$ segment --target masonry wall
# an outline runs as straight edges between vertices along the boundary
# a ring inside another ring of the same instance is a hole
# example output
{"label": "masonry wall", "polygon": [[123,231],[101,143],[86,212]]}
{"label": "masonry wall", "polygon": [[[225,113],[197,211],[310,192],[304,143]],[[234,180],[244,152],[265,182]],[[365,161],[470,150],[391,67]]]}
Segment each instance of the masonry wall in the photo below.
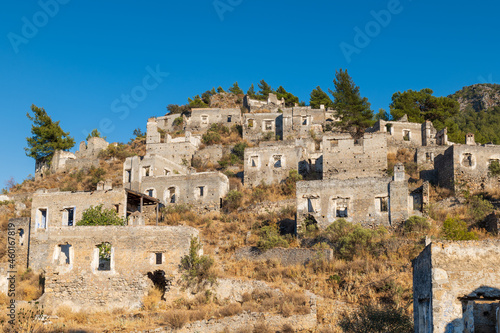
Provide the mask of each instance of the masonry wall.
{"label": "masonry wall", "polygon": [[[500,305],[500,267],[497,262],[500,257],[500,239],[483,241],[433,242],[413,261],[414,271],[414,284],[415,332],[494,332],[494,326],[496,321],[495,313]],[[425,301],[431,295],[431,310],[426,312]],[[425,330],[421,324],[431,322],[432,330]]]}
{"label": "masonry wall", "polygon": [[486,189],[500,187],[500,177],[490,177],[488,167],[492,160],[500,160],[500,146],[492,145],[459,145],[455,144],[447,149],[442,157],[440,156],[435,162],[435,168],[438,172],[438,179],[439,185],[456,191],[467,188],[471,191],[482,191]]}
{"label": "masonry wall", "polygon": [[186,130],[199,131],[205,131],[209,128],[211,124],[215,124],[215,123],[224,125],[230,128],[234,125],[241,124],[241,110],[238,108],[223,109],[217,108],[193,108],[192,111],[191,116],[186,126]]}
{"label": "masonry wall", "polygon": [[[74,209],[74,216],[73,227],[82,217],[82,213],[91,206],[96,206],[102,203],[104,208],[111,209],[117,209],[118,215],[122,217],[126,217],[126,192],[122,189],[115,189],[106,191],[78,192],[53,192],[49,193],[45,192],[40,193],[36,192],[33,196],[31,216],[34,221],[31,223],[32,235],[38,232],[44,232],[53,227],[68,226],[68,213],[67,209]],[[41,210],[46,210],[45,227],[43,225],[43,215]]]}
{"label": "masonry wall", "polygon": [[[339,218],[344,217],[348,222],[359,223],[366,226],[381,225],[389,225],[389,211],[382,211],[379,198],[384,198],[389,201],[389,184],[392,178],[365,178],[345,180],[343,179],[336,180],[302,181],[297,182],[297,225],[300,230],[305,219],[310,215],[314,217],[318,223],[318,227],[323,229]],[[338,216],[336,210],[347,207],[347,216]]]}
{"label": "masonry wall", "polygon": [[[247,113],[243,115],[243,139],[246,140],[255,142],[263,139],[267,134],[274,140],[276,136],[283,138],[283,113]],[[267,123],[269,127],[265,128]]]}
{"label": "masonry wall", "polygon": [[[226,195],[229,190],[229,179],[223,174],[219,172],[203,172],[192,174],[183,175],[161,176],[143,177],[140,186],[140,192],[145,193],[149,190],[153,190],[153,197],[158,198],[164,205],[177,204],[192,204],[199,208],[209,210],[220,210],[221,199]],[[199,189],[203,186],[203,190]]]}
{"label": "masonry wall", "polygon": [[291,108],[287,108],[283,110],[283,139],[311,138],[311,130],[318,134],[317,135],[322,136],[323,132],[322,129],[326,121],[326,111],[323,109],[312,109],[309,107],[295,107]]}
{"label": "masonry wall", "polygon": [[268,184],[278,184],[285,180],[289,175],[290,170],[294,170],[305,169],[299,165],[308,163],[304,160],[305,154],[305,149],[291,145],[278,144],[271,146],[246,148],[244,155],[244,184],[248,186],[256,186],[262,183]]}
{"label": "masonry wall", "polygon": [[140,186],[139,184],[146,175],[153,176],[169,176],[177,174],[187,174],[188,170],[187,167],[180,165],[160,156],[154,155],[147,155],[143,157],[135,156],[127,158],[124,162],[123,167],[123,184],[125,188],[139,190]]}
{"label": "masonry wall", "polygon": [[198,148],[197,144],[186,139],[181,141],[174,141],[162,143],[151,143],[147,144],[146,149],[146,153],[152,155],[158,155],[168,159],[177,164],[184,165],[189,165],[193,156]]}
{"label": "masonry wall", "polygon": [[387,163],[387,141],[385,133],[374,133],[372,134],[365,134],[363,138],[356,141],[348,134],[341,134],[323,137],[323,179],[344,179],[368,177],[382,177],[386,175]]}
{"label": "masonry wall", "polygon": [[[49,229],[46,233],[34,235],[31,244],[30,267],[37,272],[41,270],[45,271],[45,293],[40,301],[48,308],[65,305],[69,306],[74,310],[97,311],[110,310],[116,308],[139,309],[142,299],[153,284],[146,274],[160,269],[173,278],[174,285],[179,277],[179,265],[182,256],[188,254],[191,236],[198,236],[198,232],[195,228],[181,226],[171,227],[123,227],[105,226],[95,227],[83,226],[71,228],[58,227]],[[108,241],[111,245],[111,263],[109,271],[98,270],[99,252],[97,245]],[[61,254],[61,245],[69,247],[69,258]],[[156,264],[156,253],[161,253],[162,264]]]}

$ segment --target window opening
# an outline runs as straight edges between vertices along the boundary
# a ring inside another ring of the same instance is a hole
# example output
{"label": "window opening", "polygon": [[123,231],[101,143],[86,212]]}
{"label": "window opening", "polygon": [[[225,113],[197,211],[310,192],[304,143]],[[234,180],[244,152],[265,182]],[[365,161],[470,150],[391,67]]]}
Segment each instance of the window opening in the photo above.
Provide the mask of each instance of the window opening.
{"label": "window opening", "polygon": [[104,242],[96,246],[98,247],[99,255],[98,270],[101,271],[107,271],[111,270],[111,244],[107,242]]}
{"label": "window opening", "polygon": [[163,262],[163,253],[159,252],[160,253],[155,253],[156,263],[157,265],[161,265]]}
{"label": "window opening", "polygon": [[282,155],[274,155],[274,167],[277,168],[281,168],[282,166]]}
{"label": "window opening", "polygon": [[230,115],[228,116],[227,117],[227,121],[229,124],[232,120],[232,116]]}
{"label": "window opening", "polygon": [[71,245],[69,244],[62,244],[64,245],[59,245],[59,255],[57,259],[57,263],[60,265],[69,265],[70,263],[70,251]]}
{"label": "window opening", "polygon": [[267,131],[271,131],[272,129],[272,120],[265,120],[265,130]]}
{"label": "window opening", "polygon": [[403,140],[406,141],[410,141],[411,133],[409,130],[403,130]]}
{"label": "window opening", "polygon": [[336,203],[336,217],[344,218],[348,217],[348,207],[349,199],[347,198],[337,198]]}
{"label": "window opening", "polygon": [[170,203],[174,203],[176,202],[175,187],[171,187],[168,189],[169,193],[169,201]]}
{"label": "window opening", "polygon": [[258,165],[258,158],[260,157],[256,156],[251,156],[251,166],[253,167],[257,167]]}
{"label": "window opening", "polygon": [[249,128],[253,128],[254,124],[254,119],[248,119],[248,126]]}

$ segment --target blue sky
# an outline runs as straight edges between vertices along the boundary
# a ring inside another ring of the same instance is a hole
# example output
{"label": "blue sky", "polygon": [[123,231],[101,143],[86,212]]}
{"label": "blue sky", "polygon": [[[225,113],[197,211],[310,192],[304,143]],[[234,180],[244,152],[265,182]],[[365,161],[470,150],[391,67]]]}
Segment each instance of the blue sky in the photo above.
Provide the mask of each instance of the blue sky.
{"label": "blue sky", "polygon": [[428,0],[352,1],[316,0],[312,1],[232,0],[137,1],[123,0],[94,1],[70,0],[42,0],[38,1],[4,1],[0,6],[0,85],[1,139],[0,188],[11,176],[19,183],[29,174],[34,172],[34,160],[25,156],[26,137],[30,135],[31,122],[25,117],[32,104],[45,108],[53,120],[59,120],[62,128],[74,137],[78,145],[93,128],[98,128],[112,142],[127,142],[137,126],[145,131],[147,117],[165,115],[167,104],[185,104],[187,98],[219,85],[226,89],[237,80],[244,91],[264,78],[274,89],[281,85],[308,103],[310,91],[319,85],[325,90],[331,88],[335,70],[347,69],[364,96],[368,97],[374,111],[389,106],[393,92],[430,87],[439,96],[451,94],[464,86],[483,82],[496,83],[500,81],[498,18],[500,3],[496,1],[432,1]]}

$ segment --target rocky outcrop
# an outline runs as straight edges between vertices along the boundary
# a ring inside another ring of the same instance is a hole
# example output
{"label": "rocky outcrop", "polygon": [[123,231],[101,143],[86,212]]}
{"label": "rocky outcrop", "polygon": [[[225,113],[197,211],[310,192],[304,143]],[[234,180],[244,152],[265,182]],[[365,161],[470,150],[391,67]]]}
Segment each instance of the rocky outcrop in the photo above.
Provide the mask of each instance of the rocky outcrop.
{"label": "rocky outcrop", "polygon": [[458,101],[460,105],[460,111],[464,111],[471,108],[477,112],[491,108],[491,107],[500,106],[500,85],[494,84],[477,84],[465,87],[453,94],[447,97],[449,97]]}

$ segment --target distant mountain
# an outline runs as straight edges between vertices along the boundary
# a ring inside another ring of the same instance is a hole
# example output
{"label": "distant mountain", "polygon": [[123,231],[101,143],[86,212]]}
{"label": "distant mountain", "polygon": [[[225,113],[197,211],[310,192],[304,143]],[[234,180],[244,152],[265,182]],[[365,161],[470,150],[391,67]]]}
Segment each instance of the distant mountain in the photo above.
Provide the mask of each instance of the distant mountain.
{"label": "distant mountain", "polygon": [[471,111],[473,110],[477,112],[486,110],[500,105],[500,84],[474,84],[476,85],[467,86],[458,91],[453,94],[448,96],[449,97],[459,102],[460,106],[460,111]]}

